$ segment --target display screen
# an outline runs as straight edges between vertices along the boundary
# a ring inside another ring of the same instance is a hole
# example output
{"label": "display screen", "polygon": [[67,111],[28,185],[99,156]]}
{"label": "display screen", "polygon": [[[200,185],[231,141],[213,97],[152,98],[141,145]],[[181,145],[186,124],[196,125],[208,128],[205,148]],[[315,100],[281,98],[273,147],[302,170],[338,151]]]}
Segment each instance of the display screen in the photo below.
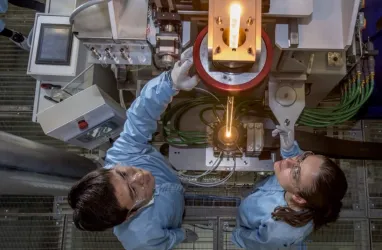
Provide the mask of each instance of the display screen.
{"label": "display screen", "polygon": [[98,138],[103,137],[109,137],[118,127],[117,123],[116,123],[113,121],[108,121],[88,131],[84,134],[78,137],[77,140],[78,140],[84,143],[88,143],[98,139]]}
{"label": "display screen", "polygon": [[52,24],[42,24],[41,26],[38,46],[36,60],[36,64],[62,65],[70,65],[71,50],[73,37],[70,25]]}

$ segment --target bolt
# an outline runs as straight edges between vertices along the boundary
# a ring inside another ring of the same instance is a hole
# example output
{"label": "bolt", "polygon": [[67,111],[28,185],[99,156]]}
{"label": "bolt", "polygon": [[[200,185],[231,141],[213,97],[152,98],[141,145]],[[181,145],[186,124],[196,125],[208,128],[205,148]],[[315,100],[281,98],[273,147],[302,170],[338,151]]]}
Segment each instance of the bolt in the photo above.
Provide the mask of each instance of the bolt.
{"label": "bolt", "polygon": [[276,162],[276,153],[271,153],[271,157],[273,162]]}
{"label": "bolt", "polygon": [[251,17],[249,17],[247,21],[247,25],[252,25],[253,23],[253,18]]}
{"label": "bolt", "polygon": [[221,51],[221,50],[220,46],[218,46],[215,51],[218,55]]}
{"label": "bolt", "polygon": [[220,16],[216,18],[216,23],[219,25],[223,24],[222,23],[222,18]]}
{"label": "bolt", "polygon": [[287,118],[284,122],[285,125],[288,126],[290,125],[290,120],[288,119]]}
{"label": "bolt", "polygon": [[253,52],[252,48],[248,48],[247,52],[248,50],[248,54],[252,54]]}

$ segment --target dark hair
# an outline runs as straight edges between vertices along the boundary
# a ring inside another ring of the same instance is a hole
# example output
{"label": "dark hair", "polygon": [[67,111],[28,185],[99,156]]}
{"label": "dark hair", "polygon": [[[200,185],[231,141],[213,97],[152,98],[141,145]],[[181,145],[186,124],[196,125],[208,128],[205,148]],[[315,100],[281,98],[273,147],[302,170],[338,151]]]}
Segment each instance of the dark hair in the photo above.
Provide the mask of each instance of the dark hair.
{"label": "dark hair", "polygon": [[315,179],[311,188],[296,193],[301,197],[307,201],[302,211],[295,211],[288,207],[277,207],[272,214],[274,218],[285,222],[294,227],[301,227],[305,225],[310,221],[313,220],[314,228],[316,230],[329,223],[334,222],[338,219],[342,205],[341,201],[345,195],[348,187],[347,181],[344,173],[337,164],[327,157],[319,156],[323,161],[320,167],[320,175]]}
{"label": "dark hair", "polygon": [[74,211],[73,214],[73,221],[77,228],[81,230],[94,231],[102,231],[122,223],[126,220],[128,214],[128,210],[121,207],[115,195],[115,190],[110,181],[110,170],[106,169],[100,169],[92,172],[83,177],[83,178],[72,187],[68,195],[68,202]]}

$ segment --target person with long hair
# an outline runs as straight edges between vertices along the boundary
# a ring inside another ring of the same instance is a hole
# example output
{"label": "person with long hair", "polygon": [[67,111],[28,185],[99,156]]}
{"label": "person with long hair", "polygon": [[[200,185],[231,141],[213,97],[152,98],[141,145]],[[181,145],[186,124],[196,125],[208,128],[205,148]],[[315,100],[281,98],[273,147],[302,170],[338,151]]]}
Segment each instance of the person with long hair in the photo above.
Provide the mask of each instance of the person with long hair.
{"label": "person with long hair", "polygon": [[309,152],[303,152],[294,140],[293,131],[277,126],[277,129],[273,132],[273,136],[280,135],[282,160],[274,163],[274,175],[264,180],[257,185],[251,195],[244,199],[239,208],[236,227],[232,234],[232,242],[239,247],[247,249],[285,249],[303,241],[310,233],[321,228],[326,224],[334,222],[338,219],[342,205],[341,201],[345,195],[348,187],[346,178],[344,173],[337,164],[327,157]]}

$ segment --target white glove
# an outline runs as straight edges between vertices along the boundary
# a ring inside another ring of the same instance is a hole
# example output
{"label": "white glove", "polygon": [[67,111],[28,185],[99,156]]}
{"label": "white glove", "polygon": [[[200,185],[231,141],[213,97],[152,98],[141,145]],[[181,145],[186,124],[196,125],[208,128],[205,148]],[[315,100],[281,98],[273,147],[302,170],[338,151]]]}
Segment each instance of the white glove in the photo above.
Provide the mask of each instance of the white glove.
{"label": "white glove", "polygon": [[189,229],[183,229],[185,228],[181,229],[184,231],[185,235],[185,240],[181,243],[191,243],[196,242],[199,238],[197,234],[193,231]]}
{"label": "white glove", "polygon": [[192,58],[193,51],[193,47],[191,47],[184,51],[181,56],[181,60],[175,63],[174,67],[171,72],[171,80],[172,78],[174,88],[178,90],[182,90],[189,91],[193,89],[198,83],[199,82],[199,78],[196,74],[192,77],[189,76],[189,71],[193,64],[193,56]]}
{"label": "white glove", "polygon": [[280,135],[280,139],[281,149],[285,151],[289,151],[293,148],[294,144],[294,131],[291,130],[277,125],[275,130],[272,131],[272,136],[275,137],[278,135]]}

